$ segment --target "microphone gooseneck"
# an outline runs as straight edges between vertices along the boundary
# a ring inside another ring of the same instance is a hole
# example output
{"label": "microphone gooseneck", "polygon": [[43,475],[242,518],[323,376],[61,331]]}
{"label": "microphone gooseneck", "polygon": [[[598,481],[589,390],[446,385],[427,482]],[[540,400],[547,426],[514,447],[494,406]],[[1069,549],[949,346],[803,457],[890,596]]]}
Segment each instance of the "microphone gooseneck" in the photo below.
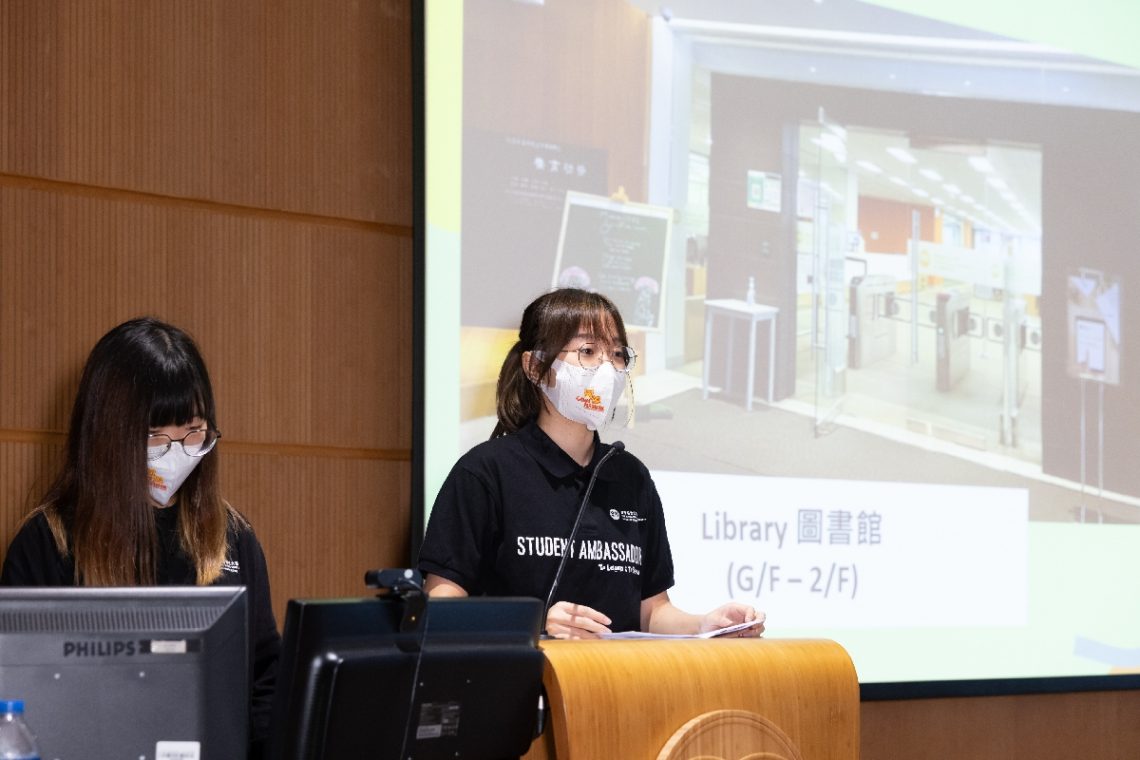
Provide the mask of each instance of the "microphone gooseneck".
{"label": "microphone gooseneck", "polygon": [[558,567],[554,576],[545,604],[543,618],[544,631],[546,617],[553,602],[554,597],[569,556],[587,503],[601,468],[610,457],[625,450],[625,445],[620,441],[614,441],[610,448],[600,459],[592,472],[570,533]]}

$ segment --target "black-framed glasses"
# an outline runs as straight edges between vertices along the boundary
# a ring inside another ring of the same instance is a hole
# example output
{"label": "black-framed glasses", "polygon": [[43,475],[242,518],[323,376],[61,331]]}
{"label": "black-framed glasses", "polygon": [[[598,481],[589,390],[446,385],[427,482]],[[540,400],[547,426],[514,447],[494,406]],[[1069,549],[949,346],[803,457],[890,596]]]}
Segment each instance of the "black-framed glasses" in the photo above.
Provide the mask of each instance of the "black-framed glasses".
{"label": "black-framed glasses", "polygon": [[627,373],[632,371],[636,363],[637,353],[631,348],[627,346],[617,346],[607,350],[602,344],[585,343],[575,349],[563,349],[562,353],[573,354],[577,365],[587,371],[596,371],[604,361],[610,361],[618,373]]}
{"label": "black-framed glasses", "polygon": [[189,431],[183,438],[174,439],[164,433],[148,434],[147,445],[147,460],[151,461],[160,458],[168,452],[174,443],[179,443],[187,455],[195,457],[203,456],[213,449],[221,435],[220,431],[206,428]]}

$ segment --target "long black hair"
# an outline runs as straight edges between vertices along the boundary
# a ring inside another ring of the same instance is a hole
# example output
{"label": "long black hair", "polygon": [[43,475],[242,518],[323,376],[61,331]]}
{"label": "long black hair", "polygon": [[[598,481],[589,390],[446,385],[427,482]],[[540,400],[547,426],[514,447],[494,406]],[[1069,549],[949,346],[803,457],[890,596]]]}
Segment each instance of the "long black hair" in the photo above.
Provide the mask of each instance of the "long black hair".
{"label": "long black hair", "polygon": [[[60,551],[74,556],[76,583],[93,586],[154,584],[157,547],[154,510],[149,498],[146,449],[150,428],[186,424],[199,417],[217,431],[215,402],[207,370],[196,344],[186,332],[153,318],[138,318],[116,326],[98,341],[86,361],[71,415],[64,464],[41,503]],[[179,532],[182,545],[195,567],[198,584],[208,584],[220,576],[230,519],[240,519],[218,494],[218,455],[214,451],[205,456],[179,490]]]}

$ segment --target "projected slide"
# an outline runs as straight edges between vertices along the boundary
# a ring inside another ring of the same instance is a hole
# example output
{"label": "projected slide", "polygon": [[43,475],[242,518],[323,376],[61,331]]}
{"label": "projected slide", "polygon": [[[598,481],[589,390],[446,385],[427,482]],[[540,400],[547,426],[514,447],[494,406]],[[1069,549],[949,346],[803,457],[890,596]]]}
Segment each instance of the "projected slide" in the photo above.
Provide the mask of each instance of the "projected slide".
{"label": "projected slide", "polygon": [[677,572],[676,604],[699,611],[730,597],[766,610],[770,637],[831,637],[849,649],[863,683],[1107,676],[1140,672],[1140,472],[1134,453],[1140,412],[1140,69],[1116,50],[1067,49],[1050,39],[1012,39],[947,4],[937,20],[904,12],[905,2],[747,3],[629,0],[468,1],[426,10],[427,110],[424,448],[425,510],[456,457],[491,434],[496,377],[526,303],[553,286],[569,285],[602,291],[620,306],[638,355],[632,424],[605,431],[649,466],[664,504]]}

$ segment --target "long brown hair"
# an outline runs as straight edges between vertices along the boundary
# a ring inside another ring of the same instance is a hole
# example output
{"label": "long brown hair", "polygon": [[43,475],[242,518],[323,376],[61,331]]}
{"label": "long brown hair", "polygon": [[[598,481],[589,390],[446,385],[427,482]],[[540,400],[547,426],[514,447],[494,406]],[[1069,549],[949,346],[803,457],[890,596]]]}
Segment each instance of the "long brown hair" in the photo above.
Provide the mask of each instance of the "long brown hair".
{"label": "long brown hair", "polygon": [[[154,508],[149,499],[146,452],[147,435],[150,428],[186,424],[198,416],[216,431],[216,409],[207,370],[195,342],[182,330],[152,318],[140,318],[118,325],[100,339],[87,358],[70,419],[64,465],[38,508],[44,512],[61,553],[74,556],[76,584],[92,586],[153,585],[156,581],[156,558],[159,550]],[[242,520],[219,495],[217,451],[206,454],[179,490],[179,532],[182,546],[196,569],[197,584],[207,585],[219,577],[226,554],[227,531],[231,520]]]}
{"label": "long brown hair", "polygon": [[[542,393],[533,378],[546,378],[558,353],[583,329],[600,338],[615,333],[622,345],[629,345],[624,323],[616,306],[604,295],[575,288],[563,288],[548,292],[531,302],[524,310],[517,340],[508,353],[501,368],[496,389],[496,408],[498,420],[492,438],[514,432],[538,415],[543,403]],[[523,354],[530,351],[536,362],[529,377],[523,365]]]}

